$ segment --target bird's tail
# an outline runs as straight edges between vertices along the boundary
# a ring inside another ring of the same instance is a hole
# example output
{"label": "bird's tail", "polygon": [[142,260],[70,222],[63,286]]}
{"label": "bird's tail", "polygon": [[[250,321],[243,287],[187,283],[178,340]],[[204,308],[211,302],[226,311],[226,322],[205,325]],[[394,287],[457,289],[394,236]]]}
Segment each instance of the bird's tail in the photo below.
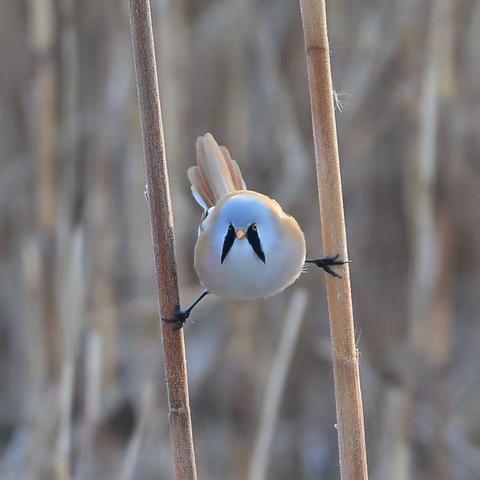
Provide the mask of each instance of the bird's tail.
{"label": "bird's tail", "polygon": [[229,151],[223,146],[219,146],[212,134],[206,133],[204,136],[197,139],[197,166],[193,166],[189,168],[187,173],[191,184],[192,193],[199,204],[206,209],[216,205],[221,198],[233,191],[246,189],[246,185],[244,181],[238,165],[231,157]]}

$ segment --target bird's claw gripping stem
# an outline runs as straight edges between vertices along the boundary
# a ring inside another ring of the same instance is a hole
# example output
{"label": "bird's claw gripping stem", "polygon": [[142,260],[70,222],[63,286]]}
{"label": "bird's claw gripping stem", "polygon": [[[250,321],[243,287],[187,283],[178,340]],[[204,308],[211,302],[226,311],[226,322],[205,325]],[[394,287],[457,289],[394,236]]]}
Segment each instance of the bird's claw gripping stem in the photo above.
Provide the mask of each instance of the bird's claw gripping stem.
{"label": "bird's claw gripping stem", "polygon": [[185,310],[181,310],[180,306],[176,307],[174,315],[172,318],[162,318],[163,322],[175,324],[173,331],[178,330],[182,328],[188,318],[189,318],[190,314],[197,304],[201,302],[209,293],[208,291],[204,291],[193,303],[190,307]]}
{"label": "bird's claw gripping stem", "polygon": [[317,266],[321,268],[327,273],[338,278],[342,278],[342,276],[334,271],[329,267],[337,265],[342,265],[350,263],[350,260],[339,260],[339,253],[334,256],[326,257],[325,258],[317,259],[306,260],[306,263],[313,263]]}
{"label": "bird's claw gripping stem", "polygon": [[174,316],[170,318],[162,318],[162,321],[169,323],[174,324],[174,327],[171,329],[174,331],[181,329],[185,323],[189,316],[191,312],[190,308],[184,311],[180,310],[180,306],[177,306],[175,310]]}

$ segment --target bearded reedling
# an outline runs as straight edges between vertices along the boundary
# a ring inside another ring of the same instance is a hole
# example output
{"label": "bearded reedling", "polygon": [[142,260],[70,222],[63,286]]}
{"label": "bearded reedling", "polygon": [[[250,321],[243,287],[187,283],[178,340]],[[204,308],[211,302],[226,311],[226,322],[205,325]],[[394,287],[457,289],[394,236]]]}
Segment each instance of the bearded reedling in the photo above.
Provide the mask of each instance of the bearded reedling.
{"label": "bearded reedling", "polygon": [[187,172],[194,198],[204,210],[194,254],[194,266],[201,284],[207,289],[186,311],[178,307],[175,317],[163,321],[174,323],[176,328],[181,328],[196,305],[207,295],[212,293],[228,299],[250,299],[265,298],[279,293],[296,281],[301,274],[306,263],[313,263],[333,276],[341,277],[329,267],[349,263],[338,259],[339,255],[318,259],[306,260],[306,248],[304,234],[295,219],[284,212],[278,202],[263,194],[247,189],[238,165],[224,146],[219,146],[211,133],[197,139],[197,166],[190,167]]}

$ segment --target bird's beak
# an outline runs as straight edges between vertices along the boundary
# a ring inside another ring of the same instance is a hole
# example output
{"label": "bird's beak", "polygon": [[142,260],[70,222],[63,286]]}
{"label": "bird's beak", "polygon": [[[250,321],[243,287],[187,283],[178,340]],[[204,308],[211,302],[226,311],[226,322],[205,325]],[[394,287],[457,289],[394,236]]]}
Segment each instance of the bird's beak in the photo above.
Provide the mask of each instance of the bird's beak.
{"label": "bird's beak", "polygon": [[235,234],[237,239],[243,239],[245,238],[247,234],[245,230],[237,230]]}

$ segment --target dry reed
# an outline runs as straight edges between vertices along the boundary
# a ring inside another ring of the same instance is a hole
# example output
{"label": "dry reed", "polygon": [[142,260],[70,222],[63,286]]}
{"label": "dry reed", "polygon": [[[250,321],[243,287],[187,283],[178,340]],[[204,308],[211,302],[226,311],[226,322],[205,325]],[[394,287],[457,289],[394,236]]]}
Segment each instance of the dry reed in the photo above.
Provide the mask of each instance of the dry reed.
{"label": "dry reed", "polygon": [[[330,65],[325,0],[300,0],[308,71],[319,197],[324,251],[326,255],[340,254],[341,258],[348,258],[339,160]],[[341,478],[345,480],[364,480],[368,478],[362,402],[360,384],[358,354],[355,341],[349,269],[346,264],[342,280],[327,275],[327,288],[330,322],[337,415],[337,423]]]}
{"label": "dry reed", "polygon": [[[161,318],[172,318],[179,304],[178,280],[175,259],[173,221],[161,113],[154,47],[150,4],[149,0],[130,0],[130,14],[138,96],[143,136],[147,185],[156,273]],[[176,479],[189,480],[196,479],[196,470],[189,402],[186,363],[183,330],[173,330],[170,324],[162,322],[162,332],[165,370],[168,398],[170,427]]]}

